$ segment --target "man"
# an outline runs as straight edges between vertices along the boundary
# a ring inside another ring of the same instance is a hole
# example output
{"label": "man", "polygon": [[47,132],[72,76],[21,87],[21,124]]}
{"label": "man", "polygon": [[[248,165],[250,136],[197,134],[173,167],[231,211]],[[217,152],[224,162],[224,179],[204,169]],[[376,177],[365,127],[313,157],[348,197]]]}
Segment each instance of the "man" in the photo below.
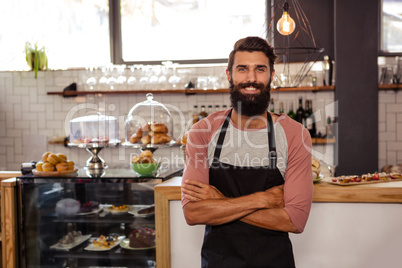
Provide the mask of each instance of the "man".
{"label": "man", "polygon": [[300,233],[304,230],[311,206],[313,189],[311,173],[311,140],[308,130],[284,114],[276,114],[267,112],[270,95],[270,85],[274,72],[274,62],[276,58],[272,48],[265,40],[258,37],[247,37],[236,42],[230,55],[226,72],[230,85],[230,96],[233,109],[215,113],[195,124],[190,131],[186,148],[186,167],[183,174],[182,193],[182,202],[185,219],[189,225],[206,224],[202,253],[202,267],[232,268],[237,267],[295,267],[292,246],[287,232]]}

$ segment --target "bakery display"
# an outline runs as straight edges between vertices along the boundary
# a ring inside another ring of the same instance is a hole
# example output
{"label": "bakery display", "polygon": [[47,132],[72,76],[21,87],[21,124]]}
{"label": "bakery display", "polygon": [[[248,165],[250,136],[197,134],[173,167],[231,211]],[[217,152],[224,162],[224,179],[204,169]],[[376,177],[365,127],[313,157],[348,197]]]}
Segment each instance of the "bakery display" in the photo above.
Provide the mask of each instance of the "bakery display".
{"label": "bakery display", "polygon": [[117,119],[115,117],[111,116],[102,115],[98,114],[99,115],[91,115],[80,117],[70,120],[70,142],[74,144],[115,144],[119,142]]}
{"label": "bakery display", "polygon": [[135,145],[145,146],[154,145],[163,145],[171,143],[173,131],[173,122],[169,111],[166,106],[154,100],[153,99],[153,95],[149,93],[147,96],[147,100],[134,105],[129,112],[126,121],[126,142],[123,144],[128,146]]}
{"label": "bakery display", "polygon": [[128,238],[129,240],[129,247],[134,248],[144,248],[155,247],[155,230],[151,228],[147,227],[143,227],[136,229],[132,230]]}

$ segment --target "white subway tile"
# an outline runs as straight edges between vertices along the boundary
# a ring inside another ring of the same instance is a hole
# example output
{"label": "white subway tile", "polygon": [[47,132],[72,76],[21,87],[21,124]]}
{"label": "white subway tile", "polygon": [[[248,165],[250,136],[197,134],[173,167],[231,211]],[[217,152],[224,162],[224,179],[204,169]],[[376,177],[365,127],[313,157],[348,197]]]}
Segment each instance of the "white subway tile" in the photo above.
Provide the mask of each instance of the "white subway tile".
{"label": "white subway tile", "polygon": [[396,132],[379,132],[379,139],[380,143],[382,141],[395,141],[396,139]]}
{"label": "white subway tile", "polygon": [[394,113],[387,113],[386,118],[386,130],[389,131],[396,131],[396,114]]}

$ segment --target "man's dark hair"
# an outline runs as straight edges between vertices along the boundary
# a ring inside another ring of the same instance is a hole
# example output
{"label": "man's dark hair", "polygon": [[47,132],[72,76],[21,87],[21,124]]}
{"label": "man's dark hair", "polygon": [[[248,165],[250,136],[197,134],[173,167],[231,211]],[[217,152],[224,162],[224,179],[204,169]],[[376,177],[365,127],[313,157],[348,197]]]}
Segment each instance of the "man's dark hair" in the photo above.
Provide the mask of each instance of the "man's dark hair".
{"label": "man's dark hair", "polygon": [[234,57],[236,52],[241,51],[253,52],[254,51],[260,51],[262,52],[268,57],[269,61],[270,72],[274,71],[273,65],[274,67],[274,62],[276,61],[277,57],[274,52],[273,49],[266,40],[259,37],[247,37],[239,40],[235,43],[234,47],[229,56],[228,65],[228,69],[230,73],[232,73],[232,69],[234,62]]}

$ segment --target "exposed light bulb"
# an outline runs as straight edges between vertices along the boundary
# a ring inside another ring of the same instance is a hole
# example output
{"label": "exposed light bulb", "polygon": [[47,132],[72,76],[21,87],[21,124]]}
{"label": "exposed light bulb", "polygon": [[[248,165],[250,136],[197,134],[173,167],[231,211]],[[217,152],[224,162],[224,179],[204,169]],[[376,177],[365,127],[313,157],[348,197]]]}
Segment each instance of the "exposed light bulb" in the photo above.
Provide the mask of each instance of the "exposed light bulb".
{"label": "exposed light bulb", "polygon": [[285,2],[283,7],[284,11],[281,18],[278,20],[277,25],[277,29],[279,33],[286,36],[287,35],[289,35],[293,33],[296,27],[295,22],[290,16],[288,12],[289,6],[290,5],[286,2]]}

